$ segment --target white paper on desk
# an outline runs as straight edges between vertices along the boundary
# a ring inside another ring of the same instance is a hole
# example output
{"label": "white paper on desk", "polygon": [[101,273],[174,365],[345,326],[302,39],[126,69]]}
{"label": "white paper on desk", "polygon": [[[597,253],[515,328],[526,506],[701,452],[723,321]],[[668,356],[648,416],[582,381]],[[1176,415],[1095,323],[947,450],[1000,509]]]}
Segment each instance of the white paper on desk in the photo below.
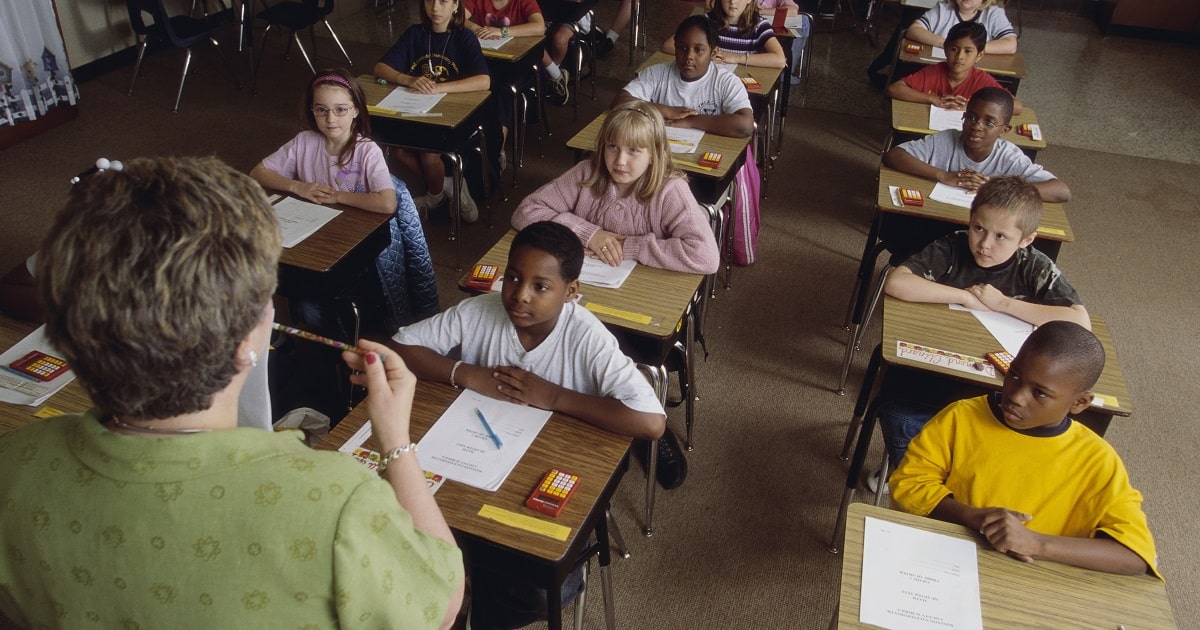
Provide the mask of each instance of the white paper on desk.
{"label": "white paper on desk", "polygon": [[697,129],[670,127],[666,127],[666,134],[668,138],[671,153],[694,153],[698,151],[699,145],[704,136],[704,131]]}
{"label": "white paper on desk", "polygon": [[[381,458],[380,454],[364,447],[366,440],[372,436],[372,425],[369,420],[337,450],[349,454],[373,472],[377,472]],[[444,483],[446,477],[424,470],[427,485],[432,495],[436,493]]]}
{"label": "white paper on desk", "polygon": [[789,16],[785,18],[784,27],[790,29],[802,29],[804,26],[805,16],[797,14],[798,15]]}
{"label": "white paper on desk", "polygon": [[335,209],[290,197],[286,197],[274,205],[280,224],[282,236],[282,246],[290,249],[316,232],[327,223],[340,214],[340,210]]}
{"label": "white paper on desk", "polygon": [[514,38],[511,36],[492,39],[478,39],[481,48],[484,49],[496,50]]}
{"label": "white paper on desk", "polygon": [[1035,327],[1029,323],[1007,314],[994,311],[981,311],[970,309],[958,304],[950,304],[949,309],[968,311],[983,325],[1004,349],[1015,357],[1023,344]]}
{"label": "white paper on desk", "polygon": [[[472,390],[464,390],[429,430],[418,444],[418,458],[424,470],[483,490],[494,491],[499,489],[551,416],[551,412],[492,399]],[[499,449],[492,440],[477,415],[476,410],[481,411],[503,444]]]}
{"label": "white paper on desk", "polygon": [[922,60],[929,61],[942,61],[947,59],[947,57],[944,49],[940,47],[931,47],[931,55],[927,58],[922,58]]}
{"label": "white paper on desk", "polygon": [[725,63],[719,62],[713,62],[713,65],[716,65],[720,69],[731,73],[735,73],[738,64]]}
{"label": "white paper on desk", "polygon": [[621,287],[636,265],[636,261],[631,259],[623,260],[618,266],[612,266],[596,258],[585,257],[580,277],[581,282],[596,286],[615,289]]}
{"label": "white paper on desk", "polygon": [[975,193],[960,187],[950,186],[937,182],[934,187],[929,196],[930,199],[969,209],[974,198]]}
{"label": "white paper on desk", "polygon": [[433,94],[426,94],[411,92],[406,87],[397,87],[379,102],[376,107],[401,113],[427,113],[441,100],[445,97],[445,93]]}
{"label": "white paper on desk", "polygon": [[[46,399],[74,380],[75,376],[72,370],[68,370],[50,381],[44,382],[21,376],[5,370],[0,370],[0,401],[16,404],[35,406],[42,404]],[[8,365],[35,350],[60,358],[62,354],[56,351],[45,336],[45,325],[35,330],[15,345],[0,355],[0,365]]]}
{"label": "white paper on desk", "polygon": [[865,517],[860,609],[859,614],[861,622],[895,630],[924,630],[930,628],[976,630],[983,628],[980,598],[976,543],[873,518]]}
{"label": "white paper on desk", "polygon": [[964,111],[960,110],[951,110],[942,108],[935,106],[930,106],[929,129],[936,131],[962,128]]}

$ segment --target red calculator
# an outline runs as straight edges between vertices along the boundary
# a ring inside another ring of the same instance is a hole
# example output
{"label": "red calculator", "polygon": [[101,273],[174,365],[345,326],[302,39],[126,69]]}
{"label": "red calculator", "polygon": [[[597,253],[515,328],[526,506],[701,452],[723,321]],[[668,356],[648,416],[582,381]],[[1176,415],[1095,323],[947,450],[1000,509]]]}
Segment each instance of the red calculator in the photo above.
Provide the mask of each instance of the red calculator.
{"label": "red calculator", "polygon": [[60,358],[49,355],[40,351],[35,350],[6,366],[12,372],[41,381],[47,382],[52,380],[69,369],[67,362]]}
{"label": "red calculator", "polygon": [[490,291],[495,281],[498,271],[497,266],[488,264],[476,264],[464,284],[467,288],[482,291]]}
{"label": "red calculator", "polygon": [[531,509],[553,516],[557,517],[572,495],[580,479],[577,475],[555,469],[551,469],[533,491],[524,504]]}
{"label": "red calculator", "polygon": [[723,157],[722,154],[714,152],[705,152],[698,161],[698,165],[710,168],[715,168],[719,166]]}
{"label": "red calculator", "polygon": [[989,352],[984,356],[1000,371],[1002,375],[1006,375],[1010,367],[1014,357],[1009,353],[1005,351],[999,351],[995,352]]}
{"label": "red calculator", "polygon": [[921,207],[924,205],[923,196],[920,190],[908,188],[901,188],[899,191],[900,198],[903,205]]}

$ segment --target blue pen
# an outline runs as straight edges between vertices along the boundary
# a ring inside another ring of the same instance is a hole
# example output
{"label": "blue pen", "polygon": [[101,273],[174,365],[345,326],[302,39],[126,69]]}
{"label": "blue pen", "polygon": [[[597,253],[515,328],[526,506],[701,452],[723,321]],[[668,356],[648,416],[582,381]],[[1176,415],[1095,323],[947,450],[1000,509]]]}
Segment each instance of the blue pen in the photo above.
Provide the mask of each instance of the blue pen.
{"label": "blue pen", "polygon": [[499,437],[494,431],[483,413],[477,407],[475,410],[477,415],[490,438],[495,444],[498,450],[502,447],[502,443]]}

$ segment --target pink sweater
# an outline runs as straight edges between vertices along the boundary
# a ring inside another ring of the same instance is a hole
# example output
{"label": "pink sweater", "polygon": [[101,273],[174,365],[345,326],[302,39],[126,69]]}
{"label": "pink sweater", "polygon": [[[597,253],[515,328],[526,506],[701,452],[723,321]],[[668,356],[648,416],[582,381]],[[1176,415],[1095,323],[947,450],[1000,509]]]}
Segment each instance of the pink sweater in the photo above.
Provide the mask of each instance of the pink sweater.
{"label": "pink sweater", "polygon": [[597,197],[590,188],[581,185],[591,174],[591,162],[584,161],[577,164],[565,173],[540,188],[522,201],[512,216],[512,226],[519,230],[534,222],[552,220],[572,230],[586,247],[598,229],[626,236],[622,248],[624,257],[652,267],[691,273],[710,274],[718,269],[720,260],[718,247],[704,211],[695,200],[684,179],[673,178],[666,182],[657,196],[643,203],[634,196],[618,198],[611,185],[602,197]]}

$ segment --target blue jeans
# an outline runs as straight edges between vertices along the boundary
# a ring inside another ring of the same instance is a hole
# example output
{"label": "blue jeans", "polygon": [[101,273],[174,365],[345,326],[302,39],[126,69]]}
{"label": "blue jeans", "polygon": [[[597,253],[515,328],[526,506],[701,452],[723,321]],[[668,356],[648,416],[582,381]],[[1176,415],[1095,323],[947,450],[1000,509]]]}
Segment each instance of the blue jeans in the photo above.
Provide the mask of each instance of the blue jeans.
{"label": "blue jeans", "polygon": [[909,442],[919,433],[923,426],[940,411],[940,407],[925,403],[902,399],[894,398],[881,406],[878,420],[888,455],[890,468],[894,470],[905,455]]}

